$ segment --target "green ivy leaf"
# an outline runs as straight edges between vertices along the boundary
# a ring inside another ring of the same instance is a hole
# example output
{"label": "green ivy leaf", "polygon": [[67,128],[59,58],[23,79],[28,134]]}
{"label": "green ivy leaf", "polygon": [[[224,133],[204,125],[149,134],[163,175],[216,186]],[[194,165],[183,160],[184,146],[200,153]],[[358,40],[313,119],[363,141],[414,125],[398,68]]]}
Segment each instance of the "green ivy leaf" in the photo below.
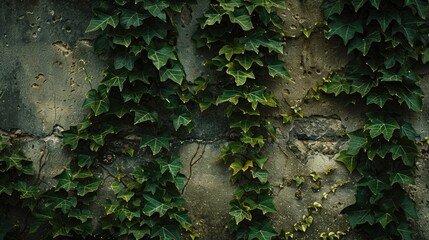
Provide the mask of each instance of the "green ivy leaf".
{"label": "green ivy leaf", "polygon": [[151,150],[153,154],[154,155],[158,154],[162,149],[163,148],[167,150],[169,150],[169,138],[165,137],[156,137],[149,135],[143,135],[141,140],[140,147],[141,148],[146,147],[150,147]]}
{"label": "green ivy leaf", "polygon": [[232,63],[231,63],[227,65],[228,67],[227,71],[225,72],[229,75],[233,76],[235,80],[237,86],[241,86],[245,84],[247,79],[255,79],[255,76],[252,70],[244,70],[239,67],[236,66]]}
{"label": "green ivy leaf", "polygon": [[77,188],[77,195],[80,196],[84,196],[89,193],[97,191],[102,181],[100,179],[96,179],[95,181],[89,183],[82,186],[79,185]]}
{"label": "green ivy leaf", "polygon": [[160,19],[165,22],[166,22],[166,15],[164,11],[162,11],[170,6],[163,1],[161,0],[146,0],[144,1],[143,2],[143,8],[150,12],[151,15]]}
{"label": "green ivy leaf", "polygon": [[388,224],[394,220],[394,219],[391,214],[387,213],[384,213],[380,214],[376,214],[376,219],[375,221],[381,224],[384,229],[385,229]]}
{"label": "green ivy leaf", "polygon": [[68,192],[70,192],[75,189],[76,189],[78,185],[77,182],[73,181],[72,174],[71,170],[68,168],[66,168],[61,174],[54,178],[59,181],[58,182],[56,187],[56,191],[63,189]]}
{"label": "green ivy leaf", "polygon": [[328,24],[329,28],[329,30],[326,34],[326,35],[328,39],[331,37],[336,35],[343,39],[344,45],[348,45],[346,44],[354,37],[356,33],[363,33],[362,19],[351,20],[353,19],[343,19],[337,16],[333,16],[335,17],[332,17],[332,22]]}
{"label": "green ivy leaf", "polygon": [[114,127],[112,125],[108,124],[101,124],[100,128],[98,131],[94,132],[92,136],[92,140],[99,145],[104,145],[104,142],[105,138],[107,135],[115,133]]}
{"label": "green ivy leaf", "polygon": [[371,3],[373,7],[375,7],[378,11],[380,6],[381,1],[382,0],[370,0]]}
{"label": "green ivy leaf", "polygon": [[390,94],[398,97],[401,101],[405,102],[406,106],[411,110],[415,111],[416,112],[420,112],[422,111],[423,103],[422,99],[423,99],[424,94],[420,88],[416,86],[416,87],[411,88],[405,85],[402,87],[393,88],[389,88],[389,92]]}
{"label": "green ivy leaf", "polygon": [[323,10],[324,16],[326,19],[330,18],[332,15],[337,14],[341,14],[343,10],[344,6],[344,0],[326,0],[325,2],[324,0],[321,6],[322,10]]}
{"label": "green ivy leaf", "polygon": [[169,214],[170,219],[174,219],[178,222],[179,222],[183,229],[189,229],[191,226],[192,225],[191,220],[187,213],[185,212],[177,212],[175,213]]}
{"label": "green ivy leaf", "polygon": [[[402,201],[400,202],[400,206],[405,213],[406,213],[407,217],[414,218],[412,219],[417,219],[416,203],[407,195],[404,195]],[[405,194],[405,193],[406,192],[402,193]]]}
{"label": "green ivy leaf", "polygon": [[230,215],[234,218],[237,225],[242,221],[245,219],[249,220],[250,221],[252,220],[252,216],[251,213],[246,210],[242,209],[237,201],[232,201],[231,203],[230,201],[230,206],[229,215]]}
{"label": "green ivy leaf", "polygon": [[351,173],[353,172],[357,165],[358,156],[356,155],[352,155],[346,154],[346,151],[342,151],[336,160],[337,161],[342,162],[349,171]]}
{"label": "green ivy leaf", "polygon": [[347,151],[347,154],[353,155],[357,155],[362,148],[367,145],[368,141],[367,137],[363,131],[361,130],[358,130],[348,133],[349,139]]}
{"label": "green ivy leaf", "polygon": [[158,70],[162,67],[166,65],[169,59],[173,60],[177,60],[177,59],[172,47],[166,44],[164,44],[161,48],[157,49],[152,48],[148,48],[148,57],[153,63]]}
{"label": "green ivy leaf", "polygon": [[375,91],[370,91],[367,96],[367,105],[371,104],[375,104],[379,106],[381,108],[383,108],[384,104],[389,100],[392,100],[391,95],[386,91],[381,92],[379,91],[373,92]]}
{"label": "green ivy leaf", "polygon": [[132,41],[132,39],[130,35],[115,35],[112,42],[117,45],[123,46],[127,48],[129,47]]}
{"label": "green ivy leaf", "polygon": [[231,122],[230,127],[231,128],[239,128],[245,133],[247,133],[251,127],[259,127],[260,125],[259,121],[255,120],[253,120],[250,118],[245,118],[243,119],[238,119]]}
{"label": "green ivy leaf", "polygon": [[408,41],[408,43],[412,46],[414,45],[417,33],[418,26],[419,26],[425,22],[415,18],[412,14],[405,14],[407,15],[403,15],[400,22],[396,22],[392,29],[392,34],[401,33],[403,34]]}
{"label": "green ivy leaf", "polygon": [[392,9],[388,10],[390,11],[379,11],[375,13],[377,14],[371,14],[368,18],[367,23],[371,22],[372,20],[376,20],[379,24],[383,32],[387,32],[386,31],[388,27],[394,19],[397,23],[400,23],[401,22],[401,18],[399,13],[397,13]]}
{"label": "green ivy leaf", "polygon": [[0,196],[4,193],[10,196],[12,195],[13,189],[11,185],[7,186],[0,185]]}
{"label": "green ivy leaf", "polygon": [[264,169],[261,169],[255,168],[251,170],[252,174],[253,179],[254,178],[256,178],[262,183],[266,183],[268,179],[268,171]]}
{"label": "green ivy leaf", "polygon": [[248,53],[240,55],[239,55],[235,57],[235,61],[237,61],[245,70],[249,70],[254,64],[256,64],[260,66],[263,66],[263,63],[258,55],[254,53]]}
{"label": "green ivy leaf", "polygon": [[426,18],[428,12],[429,6],[427,1],[421,0],[404,0],[404,4],[405,6],[409,6],[413,5],[417,11],[418,15],[423,19],[427,19]]}
{"label": "green ivy leaf", "polygon": [[355,10],[356,13],[368,0],[351,0],[351,2]]}
{"label": "green ivy leaf", "polygon": [[335,74],[328,79],[327,80],[328,82],[326,86],[326,89],[322,89],[327,93],[332,94],[332,92],[336,96],[343,92],[346,94],[350,94],[351,84],[344,75]]}
{"label": "green ivy leaf", "polygon": [[213,25],[217,23],[220,24],[223,16],[224,15],[227,13],[224,9],[213,7],[212,7],[203,15],[206,17],[205,21],[202,25],[203,30],[206,26],[208,26]]}
{"label": "green ivy leaf", "polygon": [[423,50],[422,55],[422,63],[425,64],[428,62],[429,62],[429,48],[425,48],[427,49]]}
{"label": "green ivy leaf", "polygon": [[154,111],[150,112],[143,108],[136,108],[131,110],[135,115],[134,120],[134,124],[138,124],[140,123],[149,121],[153,123],[158,121],[159,117],[157,112]]}
{"label": "green ivy leaf", "polygon": [[374,195],[382,194],[380,193],[383,191],[392,189],[392,187],[379,179],[371,177],[365,177],[360,180],[359,181],[359,182],[355,185],[359,187],[364,186],[368,187]]}
{"label": "green ivy leaf", "polygon": [[173,122],[173,126],[176,131],[183,125],[184,126],[188,126],[192,121],[191,117],[186,115],[179,115],[173,114],[171,117]]}
{"label": "green ivy leaf", "polygon": [[404,185],[411,184],[415,184],[415,179],[411,170],[400,170],[402,171],[394,172],[389,172],[389,177],[391,184],[392,185],[394,185],[396,183],[402,184]]}
{"label": "green ivy leaf", "polygon": [[369,131],[371,138],[374,138],[382,134],[384,138],[388,141],[390,140],[393,134],[393,133],[396,129],[400,129],[400,127],[396,120],[392,118],[383,118],[380,116],[369,116],[370,118],[370,122],[365,125],[365,130],[369,130]]}
{"label": "green ivy leaf", "polygon": [[374,214],[370,211],[372,210],[354,210],[356,211],[351,211],[347,213],[348,215],[349,223],[351,224],[352,228],[354,228],[358,225],[368,223],[371,225],[373,225],[375,221]]}
{"label": "green ivy leaf", "polygon": [[142,25],[144,20],[150,17],[150,15],[146,13],[141,13],[128,9],[124,9],[126,8],[120,10],[122,11],[120,19],[121,24],[124,28],[125,29],[129,29],[132,27],[138,27]]}
{"label": "green ivy leaf", "polygon": [[[96,116],[109,111],[109,100],[106,96],[102,96],[99,92],[94,89],[91,89],[88,93],[87,97],[84,102],[82,107],[90,107],[93,111],[95,115]],[[73,146],[71,145],[72,147],[76,145],[74,143]]]}
{"label": "green ivy leaf", "polygon": [[241,28],[245,31],[249,31],[249,30],[253,29],[253,25],[250,17],[248,14],[247,10],[244,8],[240,8],[232,12],[228,12],[228,15],[231,22],[239,24]]}
{"label": "green ivy leaf", "polygon": [[274,59],[274,60],[269,61],[267,67],[269,75],[274,78],[275,77],[277,76],[283,79],[290,80],[291,78],[285,66],[285,64],[283,61],[277,60]]}
{"label": "green ivy leaf", "polygon": [[128,71],[132,71],[134,67],[134,58],[128,54],[127,53],[123,53],[115,56],[114,61],[114,67],[116,70],[124,68],[128,70]]}
{"label": "green ivy leaf", "polygon": [[164,159],[160,159],[156,162],[159,164],[161,171],[162,174],[166,172],[167,170],[171,175],[172,177],[176,177],[180,170],[183,166],[178,157],[179,156],[174,156],[173,155],[172,160],[168,161]]}
{"label": "green ivy leaf", "polygon": [[271,222],[267,221],[264,223],[260,225],[262,226],[250,226],[249,237],[248,239],[255,239],[255,238],[259,240],[270,240],[274,237],[278,235],[278,234],[274,229],[272,226]]}
{"label": "green ivy leaf", "polygon": [[416,141],[416,140],[419,136],[415,130],[410,123],[406,122],[404,122],[401,126],[400,132],[400,136],[402,137],[406,137],[410,140],[412,141]]}
{"label": "green ivy leaf", "polygon": [[153,39],[153,38],[164,39],[167,37],[167,33],[168,29],[165,25],[157,23],[152,23],[150,24],[142,30],[142,35],[143,39],[147,45],[150,45]]}
{"label": "green ivy leaf", "polygon": [[85,31],[86,32],[90,32],[95,31],[99,29],[103,30],[109,25],[113,27],[114,29],[119,23],[119,17],[117,14],[111,15],[106,14],[99,12],[98,12],[94,18],[92,18],[90,22]]}
{"label": "green ivy leaf", "polygon": [[407,144],[395,144],[391,147],[390,151],[392,154],[392,158],[395,160],[399,158],[400,157],[403,163],[407,166],[413,166],[418,155],[418,151],[415,145]]}
{"label": "green ivy leaf", "polygon": [[30,185],[23,181],[19,181],[14,187],[15,190],[19,192],[20,199],[35,198],[37,198],[36,197],[40,190],[38,187]]}
{"label": "green ivy leaf", "polygon": [[241,160],[237,158],[234,162],[230,164],[229,168],[233,170],[232,176],[234,176],[242,170],[243,166],[243,164]]}
{"label": "green ivy leaf", "polygon": [[412,240],[413,238],[414,231],[411,230],[408,223],[406,222],[401,221],[398,227],[397,226],[397,231],[398,231],[402,238],[402,240]]}
{"label": "green ivy leaf", "polygon": [[234,104],[235,105],[237,105],[239,98],[242,98],[243,96],[242,92],[237,90],[223,90],[222,94],[221,95],[217,97],[216,102],[215,104],[218,105],[225,102],[230,102]]}
{"label": "green ivy leaf", "polygon": [[243,54],[245,51],[245,49],[243,45],[239,44],[234,44],[236,45],[224,45],[219,51],[219,55],[225,55],[225,58],[229,61],[230,61],[233,55],[238,54]]}
{"label": "green ivy leaf", "polygon": [[155,213],[158,213],[160,217],[164,216],[168,210],[172,209],[173,208],[170,204],[164,203],[161,202],[147,195],[144,195],[144,198],[148,201],[145,205],[143,209],[143,211],[147,216],[151,216]]}
{"label": "green ivy leaf", "polygon": [[372,44],[372,43],[381,41],[381,36],[379,32],[378,31],[374,31],[370,33],[364,38],[357,38],[359,37],[353,38],[353,39],[350,43],[347,49],[347,53],[349,54],[355,49],[359,51],[365,56],[367,55]]}
{"label": "green ivy leaf", "polygon": [[68,217],[71,218],[75,218],[81,221],[81,223],[84,223],[88,221],[88,219],[92,219],[93,218],[91,212],[87,209],[81,209],[83,210],[77,209],[73,209],[73,210],[69,212]]}
{"label": "green ivy leaf", "polygon": [[105,211],[106,215],[110,215],[117,212],[115,211],[119,208],[120,204],[118,201],[115,201],[111,202],[111,200],[108,200],[108,202],[104,204]]}
{"label": "green ivy leaf", "polygon": [[245,133],[243,133],[241,138],[239,139],[244,143],[249,144],[253,147],[255,147],[256,144],[258,144],[260,148],[264,146],[265,143],[262,135],[257,135],[259,136],[255,137],[249,132]]}
{"label": "green ivy leaf", "polygon": [[151,236],[152,238],[157,237],[161,238],[159,239],[162,240],[180,240],[180,232],[177,226],[169,225],[171,226],[163,226],[157,229],[154,229],[154,230]]}
{"label": "green ivy leaf", "polygon": [[256,205],[255,208],[261,210],[264,215],[270,212],[275,212],[277,211],[274,205],[273,201],[273,197],[272,196],[264,195],[266,196],[262,196],[259,201]]}
{"label": "green ivy leaf", "polygon": [[355,78],[354,78],[351,85],[351,89],[350,93],[358,93],[363,97],[368,94],[371,90],[373,88],[377,86],[378,85],[377,81],[371,79]]}
{"label": "green ivy leaf", "polygon": [[183,69],[183,66],[179,63],[175,63],[173,67],[172,68],[168,68],[165,66],[160,69],[160,80],[163,82],[169,79],[178,84],[181,85],[183,80],[185,77],[185,73]]}

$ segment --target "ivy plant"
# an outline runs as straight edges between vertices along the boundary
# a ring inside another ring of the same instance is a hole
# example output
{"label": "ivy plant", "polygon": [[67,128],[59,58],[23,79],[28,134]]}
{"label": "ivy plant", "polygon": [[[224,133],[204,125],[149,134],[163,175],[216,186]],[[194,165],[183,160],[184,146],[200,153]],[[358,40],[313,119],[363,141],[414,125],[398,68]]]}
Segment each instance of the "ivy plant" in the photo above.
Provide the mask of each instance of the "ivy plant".
{"label": "ivy plant", "polygon": [[418,65],[427,62],[428,27],[426,20],[429,5],[428,1],[364,1],[325,0],[322,6],[323,12],[328,24],[326,38],[338,38],[344,44],[351,59],[344,68],[331,74],[322,89],[327,93],[337,95],[346,95],[350,102],[364,106],[366,105],[365,124],[362,128],[348,133],[349,139],[348,148],[341,152],[338,161],[343,162],[350,172],[357,170],[363,177],[357,182],[356,203],[345,210],[349,217],[350,225],[374,239],[412,239],[413,232],[409,220],[417,217],[415,204],[403,187],[414,183],[414,169],[418,151],[416,145],[418,135],[411,125],[403,120],[401,113],[409,111],[418,112],[422,110],[422,101],[423,93],[418,84],[420,79],[416,71]]}

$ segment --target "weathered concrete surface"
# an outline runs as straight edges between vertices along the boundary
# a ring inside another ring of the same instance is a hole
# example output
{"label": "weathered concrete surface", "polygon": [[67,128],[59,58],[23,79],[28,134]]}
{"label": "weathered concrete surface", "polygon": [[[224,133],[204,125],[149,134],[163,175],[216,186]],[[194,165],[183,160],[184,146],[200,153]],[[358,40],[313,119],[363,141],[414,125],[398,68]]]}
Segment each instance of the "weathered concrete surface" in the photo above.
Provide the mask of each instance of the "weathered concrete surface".
{"label": "weathered concrete surface", "polygon": [[25,132],[37,135],[48,135],[56,124],[67,128],[78,123],[82,118],[83,112],[81,107],[85,94],[89,89],[89,84],[85,81],[84,73],[80,70],[82,66],[79,60],[90,62],[85,67],[89,69],[89,74],[99,80],[102,67],[101,62],[93,53],[89,36],[83,33],[91,16],[90,7],[90,1],[75,0],[71,1],[62,0],[58,1],[43,0],[39,1],[30,1],[2,0],[0,4],[0,24],[2,30],[0,40],[0,50],[1,54],[0,63],[1,68],[0,76],[0,126],[5,129],[18,128]]}

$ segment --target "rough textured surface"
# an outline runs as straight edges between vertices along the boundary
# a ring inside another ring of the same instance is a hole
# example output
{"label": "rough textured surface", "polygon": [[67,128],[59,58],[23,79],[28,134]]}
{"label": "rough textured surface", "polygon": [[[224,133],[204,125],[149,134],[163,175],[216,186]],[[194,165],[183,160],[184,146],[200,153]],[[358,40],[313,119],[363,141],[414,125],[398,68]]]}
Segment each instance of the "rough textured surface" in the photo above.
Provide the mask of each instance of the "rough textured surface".
{"label": "rough textured surface", "polygon": [[[315,221],[305,234],[296,233],[296,239],[318,239],[321,231],[347,231],[347,217],[341,214],[341,210],[354,202],[353,183],[359,176],[350,175],[344,167],[334,160],[346,140],[344,134],[362,125],[361,113],[366,110],[360,106],[347,106],[341,99],[324,96],[318,101],[309,98],[309,91],[333,70],[338,69],[348,61],[345,52],[335,40],[327,41],[319,27],[322,17],[319,7],[322,1],[293,0],[287,2],[287,9],[281,12],[288,38],[283,58],[294,82],[270,80],[270,88],[279,102],[280,107],[273,115],[286,112],[292,114],[291,107],[300,107],[304,118],[295,117],[291,123],[281,124],[276,117],[272,119],[278,135],[277,140],[266,146],[265,150],[270,159],[266,165],[270,173],[269,180],[273,186],[273,192],[278,213],[271,215],[277,230],[293,231],[293,225],[301,220],[303,215],[312,215]],[[92,51],[92,36],[83,32],[91,15],[89,0],[46,0],[32,1],[2,0],[0,4],[0,23],[2,27],[0,38],[0,53],[0,128],[6,130],[15,129],[32,135],[23,140],[22,147],[25,154],[33,160],[33,166],[48,188],[53,183],[49,178],[58,174],[71,159],[70,153],[61,148],[61,138],[58,132],[78,123],[85,114],[81,107],[84,97],[90,86],[85,80],[84,66],[89,75],[94,76],[94,87],[98,82],[104,67],[103,62]],[[217,159],[221,148],[225,143],[226,121],[219,111],[209,110],[202,113],[195,113],[195,129],[190,139],[184,139],[178,150],[184,167],[181,171],[189,178],[183,194],[196,230],[204,240],[226,240],[231,239],[225,226],[229,219],[228,208],[235,188],[229,181],[230,169]],[[196,20],[207,6],[207,2],[199,1],[199,5],[190,12],[175,16],[178,23],[178,55],[185,68],[188,81],[192,81],[201,75],[211,76],[203,65],[204,55],[196,50],[190,37],[197,27]],[[429,239],[429,169],[427,151],[423,150],[422,158],[417,165],[417,183],[409,189],[418,204],[417,239]],[[415,126],[423,138],[429,136],[429,99],[425,99],[424,113],[414,114],[404,113]],[[105,169],[99,173],[106,181],[93,210],[102,215],[101,205],[104,199],[110,197],[108,174]],[[131,169],[133,160],[118,157],[112,165],[122,164]],[[309,207],[315,202],[322,204],[322,209],[313,213]],[[314,172],[322,176],[319,182],[311,180]],[[422,89],[429,95],[429,85],[422,82]],[[294,178],[301,178],[305,181],[298,187]],[[360,239],[355,235],[348,233],[346,239]],[[313,32],[307,38],[302,31]],[[323,193],[328,193],[327,198],[323,199]],[[83,66],[81,59],[88,63]]]}

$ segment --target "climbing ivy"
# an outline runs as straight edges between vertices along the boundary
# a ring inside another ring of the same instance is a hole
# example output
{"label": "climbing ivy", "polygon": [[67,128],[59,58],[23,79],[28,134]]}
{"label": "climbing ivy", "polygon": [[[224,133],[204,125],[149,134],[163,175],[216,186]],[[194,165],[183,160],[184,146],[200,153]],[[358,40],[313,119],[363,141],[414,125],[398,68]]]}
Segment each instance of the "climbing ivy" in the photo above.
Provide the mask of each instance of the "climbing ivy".
{"label": "climbing ivy", "polygon": [[[211,1],[208,10],[204,13],[204,17],[199,20],[201,29],[194,36],[198,47],[208,49],[212,55],[206,64],[216,70],[216,78],[208,80],[213,97],[204,101],[224,109],[234,136],[222,149],[220,158],[232,171],[231,181],[237,184],[237,189],[230,204],[229,214],[231,219],[227,227],[236,239],[270,239],[279,235],[273,228],[268,214],[276,211],[271,190],[271,186],[268,181],[268,172],[264,166],[268,159],[263,150],[265,143],[276,137],[273,125],[265,118],[263,113],[277,106],[277,102],[267,88],[267,83],[270,78],[285,79],[290,79],[283,62],[278,59],[279,54],[283,54],[283,22],[274,9],[285,9],[285,1],[247,1],[235,0],[233,1]],[[197,100],[207,98],[207,91],[196,95]]]}
{"label": "climbing ivy", "polygon": [[351,60],[344,68],[331,74],[323,87],[325,92],[336,95],[346,95],[350,103],[357,104],[364,109],[366,122],[362,128],[348,133],[349,139],[348,148],[341,152],[338,161],[343,162],[350,172],[356,169],[363,176],[356,184],[356,204],[345,209],[352,227],[366,234],[372,239],[412,239],[413,232],[408,221],[417,217],[415,204],[403,188],[410,184],[414,184],[414,168],[418,150],[416,146],[418,135],[411,125],[403,120],[400,114],[409,111],[418,112],[422,110],[422,100],[423,94],[418,84],[420,78],[416,71],[417,65],[428,62],[428,37],[429,29],[426,20],[429,5],[427,1],[350,0],[326,0],[321,7],[328,23],[327,38],[339,38],[346,48]]}

